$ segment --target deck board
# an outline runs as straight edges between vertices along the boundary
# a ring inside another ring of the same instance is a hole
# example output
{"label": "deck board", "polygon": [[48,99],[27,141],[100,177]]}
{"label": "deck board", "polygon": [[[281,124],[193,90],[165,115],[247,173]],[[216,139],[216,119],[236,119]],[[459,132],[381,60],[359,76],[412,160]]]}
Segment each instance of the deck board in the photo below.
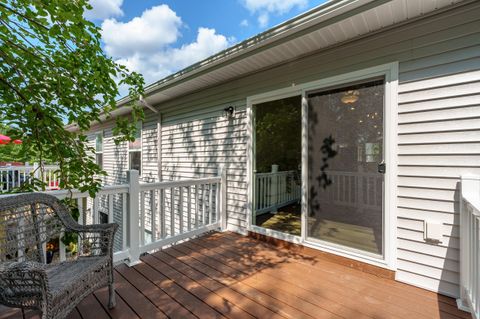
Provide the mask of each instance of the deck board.
{"label": "deck board", "polygon": [[[277,247],[255,239],[228,232],[209,234],[142,257],[142,263],[131,267],[120,265],[115,268],[117,307],[111,310],[107,308],[108,290],[104,288],[85,298],[67,318],[73,319],[100,318],[127,319],[146,318],[300,318],[351,318],[360,319],[377,318],[408,319],[413,318],[464,319],[471,318],[469,314],[458,310],[454,299],[443,296],[415,287],[360,271],[334,262],[315,250]],[[0,306],[0,319],[22,318],[20,311]],[[39,318],[37,314],[27,311],[27,317]]]}

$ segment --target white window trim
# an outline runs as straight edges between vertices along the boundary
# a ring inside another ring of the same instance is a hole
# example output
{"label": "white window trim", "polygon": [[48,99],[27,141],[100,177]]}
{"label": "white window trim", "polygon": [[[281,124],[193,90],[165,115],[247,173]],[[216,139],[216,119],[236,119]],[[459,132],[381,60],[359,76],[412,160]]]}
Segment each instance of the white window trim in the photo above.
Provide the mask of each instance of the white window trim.
{"label": "white window trim", "polygon": [[[98,154],[102,154],[102,167],[101,167],[103,170],[103,163],[104,145],[104,131],[102,130],[95,133],[95,161],[97,164],[98,166],[96,155]],[[101,136],[102,138],[102,150],[100,151],[97,150],[97,140],[98,136]]]}
{"label": "white window trim", "polygon": [[136,149],[132,150],[130,148],[130,142],[127,142],[127,170],[130,170],[130,152],[140,152],[140,162],[141,160],[140,167],[140,172],[139,177],[142,177],[143,171],[144,173],[143,156],[143,122],[141,121],[139,121],[140,131],[140,149]]}
{"label": "white window trim", "polygon": [[[396,245],[397,229],[396,215],[397,197],[397,179],[398,147],[397,133],[398,121],[398,61],[372,67],[314,81],[247,97],[247,190],[248,194],[247,217],[247,230],[262,233],[276,238],[301,244],[352,259],[389,269],[396,270],[396,263],[397,249]],[[318,241],[313,242],[306,239],[306,217],[308,198],[308,156],[307,152],[308,148],[307,130],[308,120],[306,97],[307,92],[333,86],[352,83],[356,81],[370,79],[379,76],[385,76],[384,134],[385,144],[389,148],[384,150],[384,157],[388,167],[385,174],[384,219],[384,255],[382,259],[377,258],[342,247],[338,248],[330,243]],[[253,105],[293,96],[302,96],[302,228],[301,237],[291,235],[253,225],[253,166],[254,156]]]}

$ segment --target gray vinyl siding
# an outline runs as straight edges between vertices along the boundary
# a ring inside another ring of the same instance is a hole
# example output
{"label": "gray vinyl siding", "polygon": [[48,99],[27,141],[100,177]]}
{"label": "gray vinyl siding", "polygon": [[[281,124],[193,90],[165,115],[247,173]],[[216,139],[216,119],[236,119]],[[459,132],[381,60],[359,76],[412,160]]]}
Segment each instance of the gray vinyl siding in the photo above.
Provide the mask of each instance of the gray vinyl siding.
{"label": "gray vinyl siding", "polygon": [[[458,296],[459,264],[459,178],[461,174],[480,174],[480,2],[475,2],[461,7],[350,42],[264,70],[194,93],[181,96],[156,106],[161,111],[161,162],[163,181],[215,175],[220,164],[226,165],[228,175],[227,202],[228,224],[231,229],[244,230],[247,222],[246,209],[247,205],[246,100],[249,96],[399,60],[398,133],[398,153],[397,182],[398,186],[397,211],[397,270],[396,275],[398,280],[453,296]],[[150,132],[143,135],[148,152],[143,154],[144,169],[148,176],[154,176],[158,165],[157,150],[156,115],[149,115],[146,122]],[[427,244],[423,238],[423,223],[427,219],[445,224],[444,241],[440,245]],[[121,175],[119,169],[126,169],[126,165],[121,163],[125,151],[120,150],[112,156],[103,155],[106,169],[115,176]],[[226,106],[234,106],[236,111],[233,119],[227,120],[222,112]]]}

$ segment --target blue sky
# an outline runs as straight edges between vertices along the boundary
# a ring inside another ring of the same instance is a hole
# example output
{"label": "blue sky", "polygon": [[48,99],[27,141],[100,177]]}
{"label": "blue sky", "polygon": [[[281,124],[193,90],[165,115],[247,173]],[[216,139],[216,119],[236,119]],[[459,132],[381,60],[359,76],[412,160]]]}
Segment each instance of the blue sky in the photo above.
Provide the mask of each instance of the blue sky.
{"label": "blue sky", "polygon": [[142,73],[146,80],[147,84],[158,80],[185,67],[289,19],[326,1],[324,0],[90,0],[93,10],[86,13],[86,17],[94,22],[102,28],[102,39],[105,51],[116,60],[132,70]]}

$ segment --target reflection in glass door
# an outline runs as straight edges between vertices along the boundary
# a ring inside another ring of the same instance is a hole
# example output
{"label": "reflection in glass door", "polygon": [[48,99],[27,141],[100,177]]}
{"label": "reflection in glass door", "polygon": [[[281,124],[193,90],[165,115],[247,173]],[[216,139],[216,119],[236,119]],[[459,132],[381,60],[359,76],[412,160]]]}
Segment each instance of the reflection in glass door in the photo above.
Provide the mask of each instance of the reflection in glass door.
{"label": "reflection in glass door", "polygon": [[268,229],[297,236],[301,235],[301,115],[301,96],[296,96],[253,105],[254,146],[253,177],[254,194],[253,199],[253,224]]}
{"label": "reflection in glass door", "polygon": [[384,143],[384,95],[385,87],[383,79],[375,79],[360,83],[314,92],[307,93],[308,107],[308,173],[309,197],[306,235],[308,239],[319,240],[375,255],[383,255],[384,247],[384,235],[383,194],[385,166],[383,161]]}

